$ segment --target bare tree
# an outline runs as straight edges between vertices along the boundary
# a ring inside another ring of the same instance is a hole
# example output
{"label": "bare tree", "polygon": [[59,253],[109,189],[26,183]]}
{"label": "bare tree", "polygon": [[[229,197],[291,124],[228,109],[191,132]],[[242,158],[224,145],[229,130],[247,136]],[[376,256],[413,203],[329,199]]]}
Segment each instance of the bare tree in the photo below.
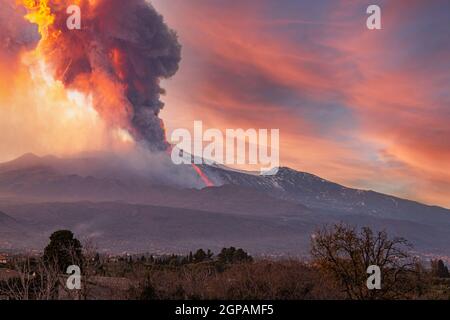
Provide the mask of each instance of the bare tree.
{"label": "bare tree", "polygon": [[57,299],[58,295],[58,288],[63,285],[62,280],[59,274],[59,267],[57,261],[47,262],[44,261],[43,258],[39,258],[38,262],[33,273],[38,290],[36,290],[34,295],[34,299],[39,300],[52,300]]}
{"label": "bare tree", "polygon": [[95,276],[97,275],[97,271],[100,257],[99,258],[97,247],[94,242],[90,239],[86,239],[83,243],[83,259],[81,267],[82,269],[82,285],[81,294],[80,298],[84,300],[88,300],[91,294],[92,288],[95,284]]}
{"label": "bare tree", "polygon": [[11,269],[15,273],[9,279],[5,279],[0,287],[1,294],[6,296],[10,299],[17,300],[30,300],[32,283],[33,282],[32,265],[31,259],[32,258],[28,257],[24,259],[14,258],[11,262]]}
{"label": "bare tree", "polygon": [[[417,279],[415,275],[416,260],[409,254],[410,244],[404,238],[396,238],[390,239],[385,231],[375,233],[368,227],[362,228],[359,233],[352,227],[342,224],[338,224],[331,227],[324,227],[313,235],[311,253],[314,259],[314,263],[322,271],[330,274],[342,288],[349,299],[385,299],[406,298],[417,287]],[[382,290],[369,290],[366,285],[368,277],[367,270],[370,265],[377,265],[382,270]]]}
{"label": "bare tree", "polygon": [[41,257],[32,257],[27,255],[23,257],[18,257],[11,261],[10,266],[13,274],[10,278],[5,280],[0,287],[0,293],[6,296],[10,299],[17,300],[49,300],[55,298],[59,280],[58,268],[57,264],[51,264],[45,263]]}
{"label": "bare tree", "polygon": [[[99,262],[97,259],[99,256],[97,252],[97,248],[91,239],[87,239],[83,241],[82,252],[81,256],[77,245],[69,245],[64,248],[71,264],[79,267],[81,271],[81,289],[77,290],[69,290],[65,284],[60,286],[60,295],[64,293],[64,299],[88,300],[91,295],[92,287],[95,286],[95,278]],[[69,276],[65,274],[61,277],[65,282]]]}
{"label": "bare tree", "polygon": [[11,276],[0,282],[0,294],[14,300],[31,300],[82,299],[88,299],[94,282],[98,262],[96,248],[91,241],[86,241],[81,256],[79,247],[75,242],[75,245],[60,246],[59,249],[65,259],[65,263],[78,266],[82,273],[82,285],[80,290],[69,290],[66,284],[68,276],[62,268],[58,255],[52,255],[50,259],[45,255],[40,257],[27,255],[19,256],[12,260],[10,264]]}

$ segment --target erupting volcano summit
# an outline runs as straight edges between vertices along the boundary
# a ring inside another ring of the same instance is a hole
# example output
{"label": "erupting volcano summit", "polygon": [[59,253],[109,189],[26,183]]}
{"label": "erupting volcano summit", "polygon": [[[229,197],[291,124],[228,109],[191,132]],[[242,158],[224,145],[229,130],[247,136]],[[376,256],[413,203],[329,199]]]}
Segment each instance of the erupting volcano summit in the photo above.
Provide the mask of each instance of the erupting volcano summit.
{"label": "erupting volcano summit", "polygon": [[177,72],[181,58],[181,46],[174,31],[168,28],[163,19],[150,4],[143,0],[99,0],[95,1],[81,0],[75,2],[81,8],[82,20],[82,30],[69,30],[66,25],[67,15],[66,10],[75,1],[37,0],[23,0],[23,5],[28,11],[26,17],[29,21],[38,25],[41,38],[35,52],[46,63],[54,78],[61,81],[67,89],[77,90],[92,98],[93,106],[98,113],[109,125],[127,130],[136,140],[145,144],[152,150],[165,150],[168,145],[166,140],[164,126],[159,114],[164,105],[160,98],[164,91],[160,85],[160,80],[171,77]]}

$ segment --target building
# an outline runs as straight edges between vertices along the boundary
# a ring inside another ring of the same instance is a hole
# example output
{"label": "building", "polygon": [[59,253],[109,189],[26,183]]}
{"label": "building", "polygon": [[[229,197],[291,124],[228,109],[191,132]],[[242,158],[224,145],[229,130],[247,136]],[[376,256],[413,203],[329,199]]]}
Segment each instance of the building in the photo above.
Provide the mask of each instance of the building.
{"label": "building", "polygon": [[5,264],[8,262],[7,257],[6,255],[0,254],[0,265]]}

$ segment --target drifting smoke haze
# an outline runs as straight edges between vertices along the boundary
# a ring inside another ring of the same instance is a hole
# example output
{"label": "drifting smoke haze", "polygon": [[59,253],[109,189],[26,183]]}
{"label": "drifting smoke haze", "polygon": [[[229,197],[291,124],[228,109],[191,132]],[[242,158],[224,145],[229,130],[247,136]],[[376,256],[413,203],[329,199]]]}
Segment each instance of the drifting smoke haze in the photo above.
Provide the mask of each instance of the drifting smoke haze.
{"label": "drifting smoke haze", "polygon": [[24,8],[15,6],[13,1],[9,0],[0,0],[0,4],[1,8],[0,13],[0,36],[2,40],[0,44],[0,54],[2,58],[2,63],[6,62],[11,63],[17,63],[19,54],[24,50],[32,50],[39,40],[38,27],[27,22],[22,17],[27,13]]}

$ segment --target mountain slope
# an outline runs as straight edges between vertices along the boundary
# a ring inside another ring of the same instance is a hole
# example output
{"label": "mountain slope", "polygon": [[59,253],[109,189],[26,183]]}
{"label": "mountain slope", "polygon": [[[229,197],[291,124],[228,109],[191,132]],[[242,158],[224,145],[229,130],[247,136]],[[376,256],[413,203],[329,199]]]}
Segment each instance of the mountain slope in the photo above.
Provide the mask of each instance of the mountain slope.
{"label": "mountain slope", "polygon": [[443,224],[448,225],[450,231],[450,210],[435,206],[430,206],[404,199],[375,192],[349,188],[323,179],[314,175],[285,168],[280,168],[278,175],[271,176],[246,175],[242,173],[209,166],[204,166],[206,172],[222,183],[237,186],[242,186],[265,192],[280,199],[294,201],[312,208],[320,209],[323,213],[340,214],[360,214],[375,217],[395,219],[404,219],[422,223]]}
{"label": "mountain slope", "polygon": [[388,219],[380,219],[362,216],[331,217],[318,214],[313,215],[279,216],[256,216],[147,205],[112,202],[75,202],[73,203],[53,203],[11,204],[3,206],[11,216],[27,224],[27,232],[34,234],[33,238],[26,237],[14,238],[15,248],[42,249],[48,242],[48,238],[53,231],[60,229],[71,229],[81,239],[89,239],[95,243],[99,250],[118,253],[123,252],[184,252],[201,247],[209,248],[216,251],[226,246],[244,247],[252,253],[284,255],[308,255],[310,236],[318,228],[325,223],[347,222],[361,226],[369,225],[375,228],[386,228],[389,233],[404,236],[408,235],[410,239],[416,246],[417,251],[431,253],[448,253],[449,234],[445,230],[412,222]]}
{"label": "mountain slope", "polygon": [[17,244],[20,243],[23,239],[27,239],[30,244],[36,239],[36,234],[24,223],[10,216],[5,213],[0,211],[0,248],[6,249],[17,248]]}
{"label": "mountain slope", "polygon": [[[276,176],[262,176],[210,166],[201,166],[202,170],[218,187],[200,188],[201,180],[191,167],[165,167],[163,176],[130,165],[131,161],[116,159],[110,155],[65,159],[26,155],[16,160],[0,165],[0,210],[8,213],[0,217],[0,247],[43,248],[51,232],[63,228],[73,229],[81,238],[93,237],[101,249],[108,251],[192,250],[196,247],[218,248],[227,245],[242,246],[253,252],[276,254],[304,254],[308,252],[310,236],[315,229],[326,224],[343,222],[358,226],[369,226],[377,230],[386,229],[392,236],[402,236],[410,240],[419,252],[450,255],[450,211],[370,191],[351,189],[310,174],[282,167]],[[148,163],[160,171],[156,161]]]}

